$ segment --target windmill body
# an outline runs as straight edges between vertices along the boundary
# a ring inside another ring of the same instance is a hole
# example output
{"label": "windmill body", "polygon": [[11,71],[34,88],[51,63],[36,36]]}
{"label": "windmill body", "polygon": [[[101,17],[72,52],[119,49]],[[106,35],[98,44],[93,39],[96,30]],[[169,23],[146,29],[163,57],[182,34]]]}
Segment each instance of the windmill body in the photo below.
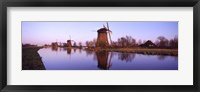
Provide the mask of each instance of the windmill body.
{"label": "windmill body", "polygon": [[72,46],[71,41],[72,40],[67,40],[67,47],[71,47]]}
{"label": "windmill body", "polygon": [[97,31],[98,33],[97,41],[96,46],[99,47],[107,47],[109,45],[108,40],[107,31],[109,30],[106,28],[102,28]]}
{"label": "windmill body", "polygon": [[107,21],[107,29],[103,24],[103,28],[102,28],[98,30],[97,29],[98,34],[96,46],[99,47],[105,47],[109,46],[108,36],[109,34],[110,46],[112,45],[111,34],[110,35],[111,31],[109,30],[109,26]]}

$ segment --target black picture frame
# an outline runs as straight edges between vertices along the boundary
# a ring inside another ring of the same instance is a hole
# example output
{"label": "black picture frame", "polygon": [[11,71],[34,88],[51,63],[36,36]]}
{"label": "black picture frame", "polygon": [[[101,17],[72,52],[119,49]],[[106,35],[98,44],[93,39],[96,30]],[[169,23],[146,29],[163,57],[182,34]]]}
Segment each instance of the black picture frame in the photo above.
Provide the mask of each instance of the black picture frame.
{"label": "black picture frame", "polygon": [[[119,91],[140,92],[199,92],[200,90],[200,84],[199,86],[200,81],[199,64],[199,59],[198,55],[199,51],[198,47],[200,43],[198,39],[199,39],[198,35],[200,35],[200,32],[198,32],[200,29],[200,0],[97,0],[99,1],[91,0],[1,0],[0,3],[0,75],[0,87],[2,92],[33,92],[38,91],[47,92],[51,91],[55,92],[70,91],[76,92],[83,91]],[[69,7],[67,6],[74,7],[89,7],[87,6],[96,7],[193,7],[193,40],[194,38],[193,45],[194,54],[193,59],[194,57],[193,63],[194,61],[193,68],[194,76],[193,81],[194,85],[183,85],[185,86],[177,85],[124,85],[117,85],[119,86],[111,85],[75,85],[77,86],[69,85],[64,86],[58,85],[54,85],[50,86],[46,85],[38,86],[40,85],[7,85],[7,7]]]}

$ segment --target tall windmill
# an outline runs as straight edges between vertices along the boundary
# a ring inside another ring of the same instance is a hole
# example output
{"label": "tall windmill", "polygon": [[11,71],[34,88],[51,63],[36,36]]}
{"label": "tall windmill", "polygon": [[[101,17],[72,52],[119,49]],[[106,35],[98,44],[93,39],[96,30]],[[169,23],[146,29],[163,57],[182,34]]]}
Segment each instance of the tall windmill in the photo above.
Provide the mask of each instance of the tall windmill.
{"label": "tall windmill", "polygon": [[[101,28],[99,30],[96,31],[98,32],[97,43],[96,44],[97,47],[106,47],[109,46],[109,41],[111,46],[112,45],[112,40],[111,40],[111,32],[109,28],[109,26],[107,21],[107,27],[106,27],[103,25],[103,28]],[[109,35],[109,36],[108,35]],[[109,37],[109,38],[108,37]]]}

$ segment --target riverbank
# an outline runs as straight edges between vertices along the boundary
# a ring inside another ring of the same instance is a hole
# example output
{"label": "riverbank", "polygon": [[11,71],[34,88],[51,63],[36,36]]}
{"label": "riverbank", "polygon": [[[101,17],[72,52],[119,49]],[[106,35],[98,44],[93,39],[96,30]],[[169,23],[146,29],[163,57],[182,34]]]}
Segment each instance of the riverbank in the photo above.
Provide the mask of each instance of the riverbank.
{"label": "riverbank", "polygon": [[38,55],[38,50],[42,47],[22,47],[22,70],[45,70],[45,68],[41,58],[39,54]]}
{"label": "riverbank", "polygon": [[174,56],[178,56],[178,49],[166,49],[152,48],[151,49],[147,48],[107,48],[103,49],[97,48],[88,48],[85,50],[98,51],[102,51],[117,52],[122,52],[135,53],[149,55],[167,55]]}

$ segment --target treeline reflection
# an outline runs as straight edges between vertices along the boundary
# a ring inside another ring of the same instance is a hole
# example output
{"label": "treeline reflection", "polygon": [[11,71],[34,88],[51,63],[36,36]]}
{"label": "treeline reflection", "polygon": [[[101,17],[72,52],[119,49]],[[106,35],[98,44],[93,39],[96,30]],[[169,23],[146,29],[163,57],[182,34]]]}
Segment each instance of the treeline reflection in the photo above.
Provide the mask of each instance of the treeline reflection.
{"label": "treeline reflection", "polygon": [[[92,56],[94,61],[97,61],[97,67],[100,69],[107,70],[112,67],[112,61],[114,61],[114,58],[112,57],[115,57],[115,59],[120,59],[118,60],[122,61],[126,63],[130,63],[133,62],[136,56],[136,53],[122,52],[118,53],[120,52],[116,52],[100,51],[95,51],[85,50],[77,48],[60,48],[60,50],[62,49],[67,52],[68,55],[70,55],[74,53],[81,53],[83,52],[87,55],[85,56],[90,56],[90,57]],[[163,55],[159,55],[156,57],[160,60],[164,60],[167,56]],[[55,47],[50,48],[53,50],[51,51],[58,51],[58,46],[57,48]]]}

